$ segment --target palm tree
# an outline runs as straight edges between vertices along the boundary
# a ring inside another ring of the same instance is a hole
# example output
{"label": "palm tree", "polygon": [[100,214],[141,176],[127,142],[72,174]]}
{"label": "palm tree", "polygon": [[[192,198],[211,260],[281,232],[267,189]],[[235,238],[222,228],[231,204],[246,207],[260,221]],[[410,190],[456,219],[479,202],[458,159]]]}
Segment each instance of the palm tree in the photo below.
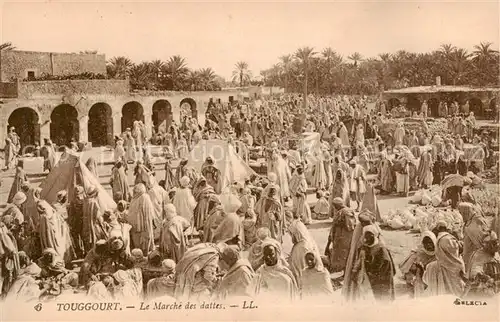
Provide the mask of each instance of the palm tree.
{"label": "palm tree", "polygon": [[151,89],[153,74],[150,64],[146,62],[144,62],[137,65],[134,65],[129,69],[128,74],[130,77],[130,83],[132,88],[137,89]]}
{"label": "palm tree", "polygon": [[225,78],[222,77],[218,75],[216,75],[214,79],[214,84],[215,88],[212,90],[218,91],[222,90],[223,87],[225,87],[226,82]]}
{"label": "palm tree", "polygon": [[174,90],[178,90],[181,88],[181,84],[184,82],[189,70],[187,67],[187,64],[184,58],[179,55],[173,55],[168,61],[165,65],[164,70],[170,80],[172,89]]}
{"label": "palm tree", "polygon": [[477,85],[498,84],[498,68],[500,55],[498,50],[491,49],[492,43],[488,42],[482,42],[478,45],[474,46],[474,50],[472,53],[472,62],[474,65],[477,74],[475,78]]}
{"label": "palm tree", "polygon": [[333,94],[333,88],[334,84],[333,80],[334,76],[333,73],[335,68],[336,68],[343,63],[342,62],[343,58],[330,47],[326,47],[322,52],[322,55],[324,59],[325,63],[326,73],[327,77],[326,78],[328,88],[331,94],[332,92]]}
{"label": "palm tree", "polygon": [[453,75],[453,86],[460,82],[463,78],[468,72],[469,63],[468,59],[471,55],[466,50],[462,48],[458,48],[452,53],[451,60],[451,64]]}
{"label": "palm tree", "polygon": [[249,83],[251,78],[251,73],[249,69],[247,68],[249,67],[247,62],[244,61],[240,61],[235,64],[235,68],[233,72],[232,77],[233,82],[239,81],[239,87],[243,87],[245,83]]}
{"label": "palm tree", "polygon": [[271,86],[274,86],[278,84],[282,84],[282,78],[284,69],[280,63],[276,63],[278,64],[274,64],[269,71],[270,73],[270,80]]}
{"label": "palm tree", "polygon": [[452,71],[451,62],[453,53],[456,49],[456,47],[451,44],[442,44],[438,50],[439,55],[440,53],[441,59],[440,57],[441,63],[441,70],[444,77],[443,81],[443,85],[445,83],[449,83]]}
{"label": "palm tree", "polygon": [[350,59],[349,60],[353,61],[353,66],[356,67],[359,65],[357,64],[363,60],[363,56],[358,52],[355,52],[346,58]]}
{"label": "palm tree", "polygon": [[379,58],[386,64],[388,64],[389,63],[392,56],[390,53],[381,53],[380,55],[379,53]]}
{"label": "palm tree", "polygon": [[302,47],[298,49],[295,53],[295,57],[299,60],[302,66],[302,69],[304,73],[304,82],[303,89],[304,87],[303,93],[304,97],[303,100],[304,108],[307,108],[307,99],[308,85],[309,69],[311,60],[316,54],[313,47],[309,47],[305,46],[307,47]]}
{"label": "palm tree", "polygon": [[210,68],[203,68],[199,70],[199,75],[202,86],[203,86],[203,90],[214,90],[217,86],[216,82],[217,76],[214,71]]}
{"label": "palm tree", "polygon": [[285,75],[285,80],[284,89],[285,93],[288,92],[289,74],[290,68],[293,61],[293,59],[292,55],[288,54],[286,55],[284,55],[280,56],[281,63],[283,68],[283,71]]}
{"label": "palm tree", "polygon": [[473,59],[476,59],[482,61],[489,61],[495,56],[499,54],[498,50],[491,49],[492,43],[490,42],[482,42],[478,45],[475,45],[474,48],[475,49],[472,54],[473,55]]}
{"label": "palm tree", "polygon": [[108,74],[111,78],[124,79],[128,76],[130,70],[134,65],[130,59],[126,57],[122,56],[117,56],[119,57],[114,57],[109,60],[107,66],[107,72]]}
{"label": "palm tree", "polygon": [[192,91],[196,91],[200,89],[201,78],[200,75],[199,71],[191,70],[190,69],[186,77],[186,80],[189,85],[190,86]]}
{"label": "palm tree", "polygon": [[319,87],[321,79],[320,78],[321,70],[324,65],[322,60],[318,57],[313,57],[310,61],[311,70],[312,70],[314,74],[315,90],[315,94],[319,94]]}
{"label": "palm tree", "polygon": [[165,64],[164,62],[158,59],[156,60],[154,60],[149,63],[151,71],[154,73],[154,76],[156,84],[159,84],[159,81],[162,76],[162,70]]}
{"label": "palm tree", "polygon": [[451,44],[442,44],[440,47],[439,52],[446,58],[450,58],[452,54],[456,49],[456,47]]}
{"label": "palm tree", "polygon": [[0,46],[0,51],[5,50],[12,50],[16,48],[17,47],[13,46],[11,42],[7,42],[5,43],[1,43]]}

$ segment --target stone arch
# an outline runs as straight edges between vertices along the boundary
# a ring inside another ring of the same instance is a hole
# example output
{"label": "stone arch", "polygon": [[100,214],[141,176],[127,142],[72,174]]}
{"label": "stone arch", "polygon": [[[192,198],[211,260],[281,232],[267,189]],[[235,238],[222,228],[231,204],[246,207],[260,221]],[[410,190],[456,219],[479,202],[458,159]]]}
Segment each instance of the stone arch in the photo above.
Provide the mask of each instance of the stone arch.
{"label": "stone arch", "polygon": [[72,139],[79,141],[79,130],[78,113],[75,107],[71,105],[67,104],[62,104],[53,109],[51,114],[50,133],[50,137],[53,142],[57,145],[69,145]]}
{"label": "stone arch", "polygon": [[[191,113],[187,115],[189,115],[194,118],[198,120],[198,114],[197,105],[195,100],[189,97],[185,98],[180,101],[180,111],[181,109],[180,116],[181,123],[185,114],[184,113]],[[189,107],[186,106],[190,105],[189,106]],[[184,110],[185,112],[183,113]]]}
{"label": "stone arch", "polygon": [[160,133],[158,132],[166,133],[169,129],[173,119],[172,107],[169,101],[164,99],[160,99],[155,102],[152,107],[152,118],[153,126],[155,133]]}
{"label": "stone arch", "polygon": [[8,119],[8,123],[7,132],[11,127],[15,127],[15,131],[18,135],[20,139],[21,149],[21,154],[28,153],[32,151],[35,144],[40,142],[40,119],[37,111],[32,108],[28,107],[17,108],[12,111]]}
{"label": "stone arch", "polygon": [[97,147],[99,146],[112,145],[114,140],[113,135],[113,127],[112,110],[111,106],[106,103],[101,102],[93,104],[88,113],[88,123],[87,127],[88,131],[88,141],[92,143],[92,145]]}
{"label": "stone arch", "polygon": [[395,98],[390,98],[387,103],[387,111],[390,111],[395,107],[399,106],[401,103],[401,101],[399,99]]}
{"label": "stone arch", "polygon": [[429,116],[434,117],[438,117],[439,115],[439,100],[436,98],[431,98],[427,101],[429,113],[428,111]]}
{"label": "stone arch", "polygon": [[497,116],[499,112],[497,105],[497,100],[498,99],[494,98],[490,100],[489,105],[489,111],[491,115],[489,117],[493,119],[497,120]]}
{"label": "stone arch", "polygon": [[141,121],[144,123],[145,119],[144,114],[144,110],[142,106],[139,102],[135,101],[131,101],[123,105],[122,111],[121,124],[121,131],[124,132],[128,128],[132,129],[134,121]]}
{"label": "stone arch", "polygon": [[414,95],[408,95],[407,100],[407,109],[413,113],[414,112],[420,113],[421,107],[422,102]]}
{"label": "stone arch", "polygon": [[490,100],[489,105],[489,110],[490,108],[493,112],[494,111],[496,110],[496,106],[497,102],[496,98],[494,98]]}
{"label": "stone arch", "polygon": [[474,112],[474,115],[477,116],[481,117],[484,114],[483,105],[482,101],[478,98],[477,97],[473,97],[469,99],[469,111]]}

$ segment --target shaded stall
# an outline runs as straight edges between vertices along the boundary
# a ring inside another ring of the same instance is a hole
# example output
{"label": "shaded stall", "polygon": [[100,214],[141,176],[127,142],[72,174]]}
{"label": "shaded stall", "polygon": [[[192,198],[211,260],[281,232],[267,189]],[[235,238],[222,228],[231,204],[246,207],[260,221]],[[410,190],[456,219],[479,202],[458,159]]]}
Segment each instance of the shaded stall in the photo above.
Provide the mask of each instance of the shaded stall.
{"label": "shaded stall", "polygon": [[468,107],[478,118],[487,118],[492,119],[495,113],[491,113],[491,101],[499,97],[500,88],[489,87],[454,86],[448,85],[437,85],[433,86],[420,86],[386,90],[383,94],[383,98],[389,111],[402,101],[408,110],[420,112],[420,108],[422,100],[427,100],[429,110],[430,114],[427,116],[438,117],[442,111],[439,110],[440,105],[446,103],[450,106],[453,102],[457,102],[464,107],[465,102],[468,102]]}

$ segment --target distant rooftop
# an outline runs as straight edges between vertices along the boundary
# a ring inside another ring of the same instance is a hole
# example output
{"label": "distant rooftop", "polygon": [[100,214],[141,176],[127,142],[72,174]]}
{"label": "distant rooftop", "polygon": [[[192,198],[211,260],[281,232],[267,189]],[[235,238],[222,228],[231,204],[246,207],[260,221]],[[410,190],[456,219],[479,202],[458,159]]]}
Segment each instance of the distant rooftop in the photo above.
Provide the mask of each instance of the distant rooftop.
{"label": "distant rooftop", "polygon": [[430,86],[422,86],[410,87],[398,89],[392,89],[384,91],[384,93],[404,94],[421,93],[427,93],[448,92],[483,92],[500,91],[500,88],[490,87],[478,87],[464,86],[442,85],[440,86],[434,85]]}

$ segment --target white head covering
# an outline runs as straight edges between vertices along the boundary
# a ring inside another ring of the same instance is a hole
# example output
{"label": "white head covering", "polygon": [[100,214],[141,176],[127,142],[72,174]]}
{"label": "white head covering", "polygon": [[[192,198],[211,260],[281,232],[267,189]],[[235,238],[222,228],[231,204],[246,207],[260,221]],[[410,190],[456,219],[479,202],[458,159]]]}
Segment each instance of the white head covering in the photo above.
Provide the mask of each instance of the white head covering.
{"label": "white head covering", "polygon": [[165,270],[165,272],[170,274],[171,273],[175,273],[175,269],[176,265],[175,261],[174,261],[171,259],[166,259],[162,261],[161,265],[163,270]]}
{"label": "white head covering", "polygon": [[363,236],[364,238],[365,234],[369,232],[373,234],[374,236],[374,241],[372,245],[366,245],[364,246],[372,247],[378,244],[379,240],[379,231],[375,225],[368,225],[364,227],[363,228]]}
{"label": "white head covering", "polygon": [[221,196],[221,201],[224,211],[229,214],[230,213],[236,213],[236,211],[240,208],[242,204],[238,197],[232,193],[228,193]]}
{"label": "white head covering", "polygon": [[276,183],[277,179],[277,175],[273,172],[271,172],[268,174],[268,178],[270,182],[275,183]]}
{"label": "white head covering", "polygon": [[[426,254],[431,256],[435,254],[435,251],[437,243],[437,239],[434,233],[430,231],[424,231],[422,234],[421,242],[422,246],[422,249]],[[430,251],[426,249],[425,248],[423,245],[423,241],[426,237],[431,239],[434,244],[434,251]]]}
{"label": "white head covering", "polygon": [[113,275],[114,278],[121,284],[125,283],[129,278],[129,277],[126,271],[122,270],[117,270]]}
{"label": "white head covering", "polygon": [[132,259],[136,262],[143,261],[144,259],[143,251],[141,249],[137,248],[131,250],[131,255]]}
{"label": "white head covering", "polygon": [[13,199],[12,203],[18,206],[22,205],[26,200],[27,198],[25,194],[21,191],[20,191],[16,193],[13,198]]}
{"label": "white head covering", "polygon": [[180,180],[180,186],[184,188],[188,186],[190,182],[190,180],[187,176],[183,176]]}
{"label": "white head covering", "polygon": [[176,212],[176,207],[172,204],[168,203],[170,204],[165,205],[164,210],[165,208],[165,215],[167,220],[169,220],[176,216],[177,210]]}
{"label": "white head covering", "polygon": [[141,195],[146,192],[146,188],[144,184],[143,183],[139,183],[135,185],[133,189],[134,195],[135,196]]}

